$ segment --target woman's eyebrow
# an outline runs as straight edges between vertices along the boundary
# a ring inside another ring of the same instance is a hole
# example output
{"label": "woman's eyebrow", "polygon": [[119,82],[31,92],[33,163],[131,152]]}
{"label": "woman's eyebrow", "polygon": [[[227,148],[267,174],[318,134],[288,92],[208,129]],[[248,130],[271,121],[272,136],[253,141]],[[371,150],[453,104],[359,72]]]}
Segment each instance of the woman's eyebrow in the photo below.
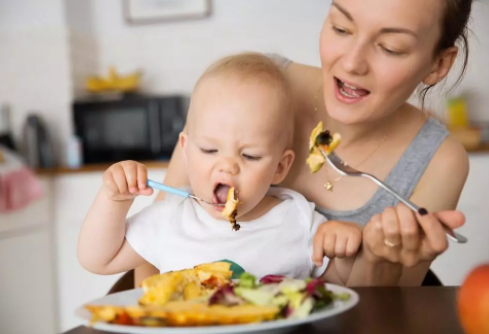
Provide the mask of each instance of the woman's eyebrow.
{"label": "woman's eyebrow", "polygon": [[332,2],[332,6],[336,7],[339,11],[351,21],[354,22],[354,20],[351,14],[344,8],[334,1]]}
{"label": "woman's eyebrow", "polygon": [[[387,28],[382,28],[380,32],[385,34],[394,33],[403,33],[411,35],[416,38],[418,38],[417,34],[411,30],[405,28],[393,27],[385,27]],[[333,1],[331,6],[333,6],[339,11],[348,19],[352,22],[354,22],[354,20],[352,16],[347,10],[337,3],[337,2]]]}

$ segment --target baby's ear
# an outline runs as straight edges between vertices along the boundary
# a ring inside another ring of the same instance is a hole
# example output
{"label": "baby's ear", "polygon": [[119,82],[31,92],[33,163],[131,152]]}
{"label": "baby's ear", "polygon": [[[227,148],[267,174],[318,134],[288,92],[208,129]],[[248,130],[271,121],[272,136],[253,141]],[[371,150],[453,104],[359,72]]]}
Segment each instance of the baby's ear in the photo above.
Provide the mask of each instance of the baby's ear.
{"label": "baby's ear", "polygon": [[276,185],[280,183],[284,180],[288,173],[291,167],[294,160],[295,156],[294,152],[291,150],[286,150],[283,154],[281,159],[278,165],[273,179],[272,184]]}
{"label": "baby's ear", "polygon": [[188,139],[188,137],[186,133],[182,132],[180,132],[179,137],[179,146],[183,149],[184,149],[187,143]]}
{"label": "baby's ear", "polygon": [[186,147],[188,143],[188,136],[186,133],[182,132],[180,132],[179,136],[178,147],[179,145],[181,152],[182,150],[182,154],[185,164],[187,163],[186,148]]}

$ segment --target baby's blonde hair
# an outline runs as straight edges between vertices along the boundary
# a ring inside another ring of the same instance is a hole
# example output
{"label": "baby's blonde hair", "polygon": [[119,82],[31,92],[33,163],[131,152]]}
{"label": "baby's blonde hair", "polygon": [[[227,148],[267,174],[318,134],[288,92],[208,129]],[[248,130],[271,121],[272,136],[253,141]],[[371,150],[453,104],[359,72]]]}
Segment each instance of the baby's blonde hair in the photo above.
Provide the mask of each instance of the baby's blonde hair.
{"label": "baby's blonde hair", "polygon": [[285,135],[287,148],[291,148],[293,140],[294,114],[293,100],[289,82],[285,71],[271,59],[263,54],[252,52],[246,52],[224,57],[215,62],[209,66],[196,83],[194,90],[197,90],[201,83],[209,78],[225,75],[233,76],[237,77],[241,80],[256,80],[269,85],[274,91],[279,103],[281,115],[281,119],[277,126],[281,126]]}

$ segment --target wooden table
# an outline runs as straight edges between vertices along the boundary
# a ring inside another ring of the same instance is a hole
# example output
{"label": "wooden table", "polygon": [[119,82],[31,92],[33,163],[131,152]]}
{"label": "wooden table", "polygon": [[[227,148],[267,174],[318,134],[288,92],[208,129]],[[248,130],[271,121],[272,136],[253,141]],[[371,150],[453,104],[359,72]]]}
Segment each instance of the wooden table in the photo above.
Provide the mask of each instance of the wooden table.
{"label": "wooden table", "polygon": [[[362,288],[354,289],[359,293],[360,299],[359,304],[347,312],[335,317],[309,325],[302,326],[290,334],[354,334],[361,333],[384,334],[464,334],[458,321],[456,311],[456,304],[457,288],[451,287],[417,287],[415,288]],[[63,334],[105,334],[106,332],[98,331],[81,326]]]}

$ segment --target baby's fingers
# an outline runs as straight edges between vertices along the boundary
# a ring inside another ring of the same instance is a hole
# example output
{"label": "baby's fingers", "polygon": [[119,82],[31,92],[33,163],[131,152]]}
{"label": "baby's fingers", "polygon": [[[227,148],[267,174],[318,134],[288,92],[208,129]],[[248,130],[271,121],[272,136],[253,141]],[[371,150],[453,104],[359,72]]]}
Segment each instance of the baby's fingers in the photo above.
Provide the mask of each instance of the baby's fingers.
{"label": "baby's fingers", "polygon": [[147,186],[147,170],[145,166],[141,164],[137,164],[137,181],[139,192],[139,194],[147,196],[152,195],[153,191],[153,189]]}
{"label": "baby's fingers", "polygon": [[133,161],[126,161],[122,163],[121,164],[121,165],[124,171],[127,187],[128,191],[132,194],[137,194],[138,192],[138,170],[137,163]]}
{"label": "baby's fingers", "polygon": [[313,250],[312,259],[316,266],[318,267],[322,266],[323,262],[324,254],[323,250],[324,238],[324,234],[319,232],[319,229],[315,236],[313,242]]}

